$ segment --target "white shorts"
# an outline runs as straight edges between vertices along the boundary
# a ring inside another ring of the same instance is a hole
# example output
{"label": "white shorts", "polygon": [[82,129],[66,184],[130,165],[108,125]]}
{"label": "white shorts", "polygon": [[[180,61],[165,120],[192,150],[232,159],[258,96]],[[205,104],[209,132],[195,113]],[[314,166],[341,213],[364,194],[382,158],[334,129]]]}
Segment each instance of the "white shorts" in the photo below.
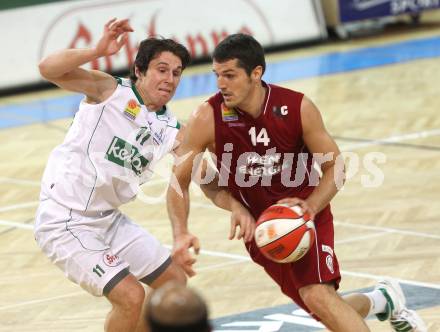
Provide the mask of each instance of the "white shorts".
{"label": "white shorts", "polygon": [[169,250],[162,246],[157,239],[132,221],[118,210],[92,213],[84,213],[67,208],[50,199],[42,200],[37,211],[34,231],[36,241],[42,250],[56,266],[60,268],[70,280],[76,283],[93,295],[98,296],[107,295],[114,286],[127,275],[131,273],[138,279],[148,284],[154,281],[169,265],[171,261]]}

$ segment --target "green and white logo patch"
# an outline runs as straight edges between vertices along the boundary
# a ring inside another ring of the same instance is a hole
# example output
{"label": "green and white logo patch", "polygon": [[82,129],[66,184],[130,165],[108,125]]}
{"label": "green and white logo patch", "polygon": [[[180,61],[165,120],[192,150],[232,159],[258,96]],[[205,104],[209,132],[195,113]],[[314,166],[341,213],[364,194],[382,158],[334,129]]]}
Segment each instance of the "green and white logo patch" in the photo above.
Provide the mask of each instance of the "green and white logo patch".
{"label": "green and white logo patch", "polygon": [[135,172],[136,175],[141,175],[143,168],[147,166],[149,162],[145,157],[141,155],[136,147],[132,145],[120,138],[115,136],[112,141],[106,153],[105,158],[108,160],[128,169],[130,169]]}

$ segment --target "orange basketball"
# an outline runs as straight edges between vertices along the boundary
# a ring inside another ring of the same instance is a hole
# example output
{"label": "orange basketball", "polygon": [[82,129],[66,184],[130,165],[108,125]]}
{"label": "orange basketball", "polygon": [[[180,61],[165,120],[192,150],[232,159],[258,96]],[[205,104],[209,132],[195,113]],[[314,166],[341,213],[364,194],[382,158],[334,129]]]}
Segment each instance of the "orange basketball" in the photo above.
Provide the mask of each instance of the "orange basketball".
{"label": "orange basketball", "polygon": [[257,221],[257,225],[255,233],[255,241],[261,252],[268,258],[273,261],[280,263],[289,263],[297,261],[304,256],[313,245],[315,237],[315,227],[313,222],[308,214],[304,214],[299,206],[290,206],[283,204],[275,204],[266,209],[261,215]]}

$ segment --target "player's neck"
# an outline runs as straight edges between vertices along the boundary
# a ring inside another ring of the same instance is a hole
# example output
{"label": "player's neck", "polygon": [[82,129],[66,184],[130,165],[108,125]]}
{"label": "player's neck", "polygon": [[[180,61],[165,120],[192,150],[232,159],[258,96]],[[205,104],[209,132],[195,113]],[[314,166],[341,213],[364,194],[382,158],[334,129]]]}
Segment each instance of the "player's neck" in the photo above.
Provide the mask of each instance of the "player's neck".
{"label": "player's neck", "polygon": [[254,118],[258,118],[263,111],[264,104],[266,93],[267,88],[262,85],[263,84],[258,84],[250,93],[248,97],[245,102],[238,106],[239,109],[245,112]]}
{"label": "player's neck", "polygon": [[156,112],[162,109],[164,105],[157,105],[157,103],[154,103],[149,96],[149,95],[140,84],[135,84],[136,88],[136,89],[148,111],[152,112]]}

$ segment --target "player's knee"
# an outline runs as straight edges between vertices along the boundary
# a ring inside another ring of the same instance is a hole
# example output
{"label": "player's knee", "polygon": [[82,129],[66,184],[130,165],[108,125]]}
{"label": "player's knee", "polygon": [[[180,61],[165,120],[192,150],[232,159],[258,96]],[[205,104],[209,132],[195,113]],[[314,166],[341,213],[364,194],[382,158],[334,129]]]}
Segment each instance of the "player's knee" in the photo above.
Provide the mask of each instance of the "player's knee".
{"label": "player's knee", "polygon": [[121,301],[119,309],[124,311],[128,315],[126,316],[138,317],[142,310],[143,305],[145,297],[145,290],[139,283],[139,287],[131,289]]}
{"label": "player's knee", "polygon": [[129,314],[131,313],[135,314],[139,314],[141,311],[145,297],[145,291],[143,287],[140,283],[136,281],[137,282],[130,282],[130,284],[120,285],[121,287],[116,286],[109,294],[108,298],[114,307]]}
{"label": "player's knee", "polygon": [[310,310],[316,314],[322,314],[324,309],[326,309],[329,297],[333,296],[328,286],[320,284],[315,284],[313,285],[309,285],[304,287],[299,290],[299,293],[303,301]]}

